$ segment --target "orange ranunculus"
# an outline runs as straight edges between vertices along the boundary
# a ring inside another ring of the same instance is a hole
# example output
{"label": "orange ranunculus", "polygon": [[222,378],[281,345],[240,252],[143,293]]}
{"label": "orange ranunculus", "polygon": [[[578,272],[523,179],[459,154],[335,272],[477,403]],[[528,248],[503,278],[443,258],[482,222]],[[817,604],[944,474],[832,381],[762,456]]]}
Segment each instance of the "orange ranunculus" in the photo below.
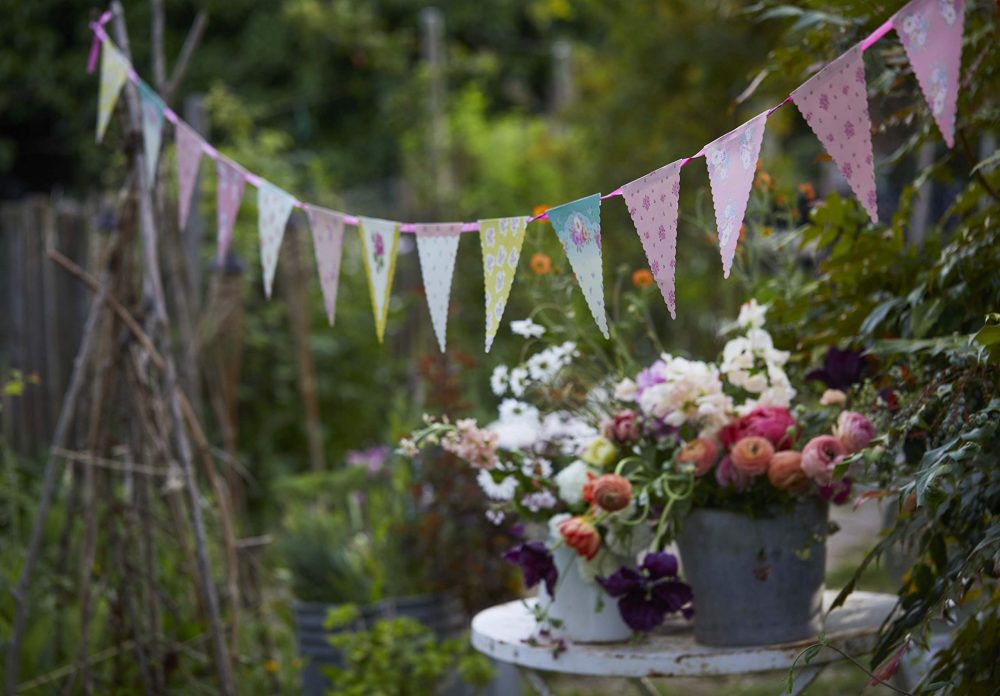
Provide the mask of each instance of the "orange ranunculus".
{"label": "orange ranunculus", "polygon": [[590,505],[594,505],[594,486],[596,479],[595,475],[589,471],[586,473],[587,477],[587,481],[583,484],[582,491],[582,499]]}
{"label": "orange ranunculus", "polygon": [[800,193],[804,196],[807,201],[812,202],[816,197],[816,193],[812,183],[806,182],[799,185],[798,189]]}
{"label": "orange ranunculus", "polygon": [[538,275],[543,275],[551,272],[551,260],[549,256],[543,253],[537,253],[537,252],[532,255],[530,263],[531,270]]}
{"label": "orange ranunculus", "polygon": [[574,550],[581,556],[589,560],[593,559],[600,548],[601,542],[600,536],[595,526],[586,518],[582,516],[575,516],[560,523],[558,528],[567,545]]}
{"label": "orange ranunculus", "polygon": [[649,287],[655,282],[651,272],[647,269],[636,269],[632,275],[632,282],[635,287],[641,289]]}
{"label": "orange ranunculus", "polygon": [[697,438],[683,445],[676,458],[677,463],[686,463],[695,465],[695,476],[702,476],[709,471],[715,462],[718,452],[718,448],[714,442],[705,438]]}
{"label": "orange ranunculus", "polygon": [[608,512],[615,512],[623,509],[628,506],[632,496],[632,485],[626,478],[617,474],[604,474],[593,482],[592,494],[593,502],[600,508]]}
{"label": "orange ranunculus", "polygon": [[802,487],[809,480],[801,466],[802,457],[800,452],[789,450],[774,453],[767,470],[769,482],[777,489],[787,491],[793,491]]}
{"label": "orange ranunculus", "polygon": [[730,454],[733,467],[744,473],[752,475],[759,475],[765,473],[774,454],[774,448],[770,441],[765,438],[757,436],[750,436],[740,439],[734,446]]}

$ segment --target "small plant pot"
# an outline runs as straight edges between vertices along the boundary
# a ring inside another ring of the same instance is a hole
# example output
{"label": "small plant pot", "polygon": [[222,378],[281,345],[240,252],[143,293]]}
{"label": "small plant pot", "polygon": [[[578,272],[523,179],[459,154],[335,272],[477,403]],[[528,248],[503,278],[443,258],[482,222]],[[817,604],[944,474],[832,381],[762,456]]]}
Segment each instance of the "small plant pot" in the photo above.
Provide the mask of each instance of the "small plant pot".
{"label": "small plant pot", "polygon": [[559,574],[554,597],[549,595],[543,584],[539,592],[539,605],[545,613],[546,619],[544,626],[553,637],[567,639],[581,643],[621,642],[628,639],[632,632],[622,619],[617,606],[617,600],[611,597],[595,582],[584,579],[579,572],[580,560],[575,552],[561,546],[552,553]]}
{"label": "small plant pot", "polygon": [[751,646],[795,641],[815,637],[821,628],[828,508],[826,504],[811,500],[800,503],[790,512],[781,512],[770,518],[754,518],[738,513],[712,509],[696,509],[685,519],[677,539],[685,581],[693,587],[694,635],[698,642],[714,646]]}

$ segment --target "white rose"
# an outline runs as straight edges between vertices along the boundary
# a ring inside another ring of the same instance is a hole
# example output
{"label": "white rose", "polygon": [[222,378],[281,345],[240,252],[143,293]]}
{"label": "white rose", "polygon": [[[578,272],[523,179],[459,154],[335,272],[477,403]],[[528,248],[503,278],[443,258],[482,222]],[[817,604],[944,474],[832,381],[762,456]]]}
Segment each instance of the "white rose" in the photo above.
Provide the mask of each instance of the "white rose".
{"label": "white rose", "polygon": [[587,473],[595,474],[599,473],[593,469],[586,463],[581,460],[576,460],[555,475],[554,479],[557,485],[560,498],[569,505],[579,504],[583,499],[583,487],[588,479]]}

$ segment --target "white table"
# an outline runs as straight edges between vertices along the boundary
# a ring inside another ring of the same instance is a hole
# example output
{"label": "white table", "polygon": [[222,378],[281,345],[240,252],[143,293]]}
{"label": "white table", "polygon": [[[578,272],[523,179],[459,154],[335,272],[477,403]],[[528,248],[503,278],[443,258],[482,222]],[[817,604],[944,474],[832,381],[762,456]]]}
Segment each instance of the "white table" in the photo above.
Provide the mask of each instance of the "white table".
{"label": "white table", "polygon": [[[724,648],[705,646],[695,642],[690,624],[680,619],[669,621],[654,633],[636,642],[597,644],[575,644],[567,642],[564,650],[556,652],[557,643],[538,637],[535,621],[529,607],[533,599],[510,602],[483,610],[474,617],[471,628],[471,644],[480,652],[499,661],[520,666],[536,691],[547,694],[544,682],[530,669],[580,675],[632,678],[642,693],[656,693],[649,677],[699,677],[741,674],[789,669],[802,650],[817,641],[811,640],[764,646]],[[826,615],[824,624],[827,643],[853,656],[872,652],[879,627],[895,606],[898,597],[891,595],[856,591],[848,597],[844,605]],[[795,676],[793,694],[801,693],[829,663],[843,658],[833,650],[823,649],[806,665],[800,660]],[[824,596],[824,605],[829,606],[838,593],[829,590]]]}

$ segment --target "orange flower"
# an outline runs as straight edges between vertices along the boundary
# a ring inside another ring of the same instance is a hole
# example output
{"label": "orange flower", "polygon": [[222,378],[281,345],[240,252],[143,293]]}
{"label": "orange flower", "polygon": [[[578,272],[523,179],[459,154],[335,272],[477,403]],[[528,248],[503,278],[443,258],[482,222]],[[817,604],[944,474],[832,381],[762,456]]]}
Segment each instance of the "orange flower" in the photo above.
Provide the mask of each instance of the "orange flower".
{"label": "orange flower", "polygon": [[589,471],[586,473],[587,479],[582,488],[582,497],[584,501],[591,505],[594,505],[594,487],[596,479],[595,475]]}
{"label": "orange flower", "polygon": [[708,472],[714,464],[718,453],[718,449],[714,442],[705,438],[698,438],[686,443],[679,452],[676,458],[677,463],[684,463],[693,464],[695,468],[695,476],[701,476]]}
{"label": "orange flower", "polygon": [[593,559],[600,548],[601,542],[600,536],[596,528],[587,518],[580,516],[575,516],[560,523],[558,528],[568,547],[572,548],[581,556],[589,560]]}
{"label": "orange flower", "polygon": [[654,279],[650,271],[646,269],[638,269],[632,273],[632,282],[635,287],[641,289],[649,287],[654,283]]}
{"label": "orange flower", "polygon": [[756,183],[757,187],[763,190],[770,190],[773,185],[773,180],[770,174],[764,171],[760,171],[756,178]]}
{"label": "orange flower", "polygon": [[742,242],[745,238],[747,233],[747,226],[742,223],[739,232],[738,241]]}
{"label": "orange flower", "polygon": [[733,467],[745,474],[758,475],[765,473],[774,454],[774,446],[765,438],[757,436],[750,436],[743,438],[736,443],[731,452],[731,462]]}
{"label": "orange flower", "polygon": [[767,472],[770,483],[779,490],[792,491],[802,487],[808,479],[801,466],[802,457],[800,452],[788,450],[775,453],[770,462]]}
{"label": "orange flower", "polygon": [[810,182],[806,182],[799,185],[798,190],[806,199],[806,200],[811,202],[816,198],[816,194],[813,186]]}
{"label": "orange flower", "polygon": [[614,512],[624,509],[629,503],[632,496],[632,485],[626,478],[617,474],[605,474],[594,480],[592,491],[593,500],[596,505],[607,512]]}
{"label": "orange flower", "polygon": [[530,267],[533,272],[538,275],[543,275],[551,272],[551,260],[549,256],[543,253],[534,253],[531,258],[530,263]]}
{"label": "orange flower", "polygon": [[550,206],[546,204],[539,204],[534,207],[532,213],[532,217],[537,217],[543,214],[547,211]]}

